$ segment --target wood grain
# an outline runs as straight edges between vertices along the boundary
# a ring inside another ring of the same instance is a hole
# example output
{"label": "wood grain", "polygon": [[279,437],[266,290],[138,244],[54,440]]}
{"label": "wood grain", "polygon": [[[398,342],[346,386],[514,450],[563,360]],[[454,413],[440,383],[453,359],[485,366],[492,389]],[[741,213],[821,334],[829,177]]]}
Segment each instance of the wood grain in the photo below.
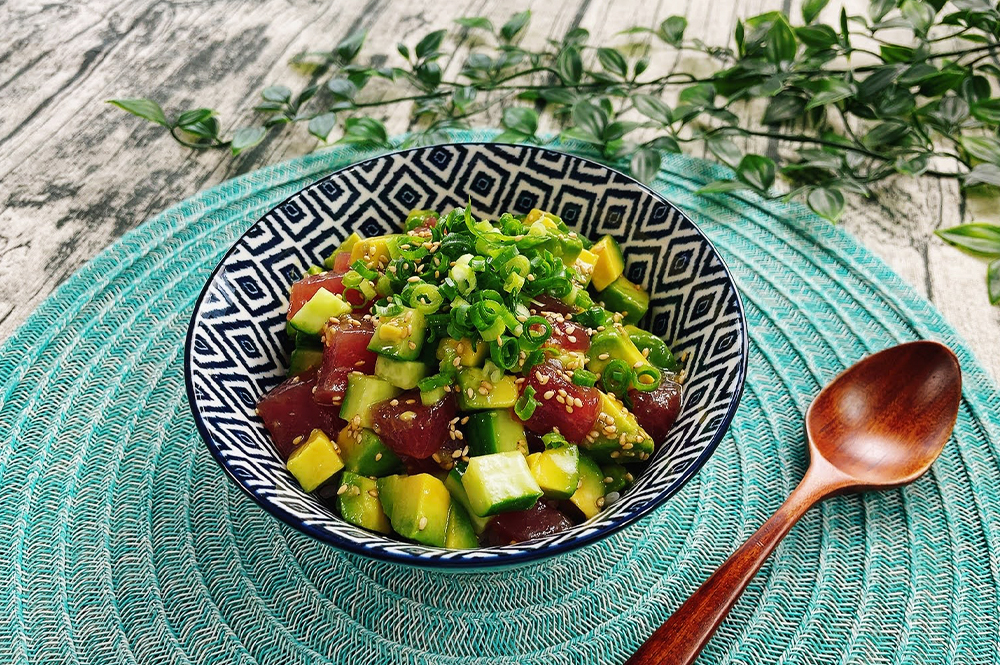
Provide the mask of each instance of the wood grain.
{"label": "wood grain", "polygon": [[[0,221],[0,339],[5,339],[56,286],[107,245],[154,214],[200,190],[257,167],[297,156],[317,146],[304,130],[277,135],[235,161],[220,152],[193,153],[177,145],[157,128],[105,105],[111,97],[152,96],[170,111],[206,102],[218,109],[223,119],[236,123],[249,116],[262,86],[297,80],[286,62],[302,50],[328,48],[358,27],[370,31],[363,55],[395,53],[395,42],[413,40],[461,15],[487,15],[497,23],[524,7],[533,9],[532,44],[579,24],[604,41],[622,40],[616,33],[632,24],[653,24],[674,13],[688,16],[690,34],[711,43],[726,43],[738,18],[777,8],[798,12],[799,0],[662,0],[658,2],[577,0],[561,2],[476,0],[323,2],[306,0],[204,0],[157,2],[146,0],[91,0],[87,2],[15,0],[0,4]],[[995,377],[1000,377],[1000,354],[996,353],[1000,321],[1000,309],[987,306],[983,263],[945,247],[930,231],[965,221],[997,219],[996,205],[965,200],[954,184],[923,179],[894,182],[877,202],[852,201],[844,225],[938,307],[968,341]],[[407,109],[398,108],[382,116],[392,134],[411,127]],[[668,71],[678,66],[675,57],[656,58],[651,71]],[[462,48],[447,64],[452,75],[460,67]],[[867,0],[846,0],[849,10],[862,12]],[[823,17],[835,17],[841,3],[832,2]],[[776,150],[776,146],[753,142],[755,150]],[[482,124],[497,124],[497,109]]]}

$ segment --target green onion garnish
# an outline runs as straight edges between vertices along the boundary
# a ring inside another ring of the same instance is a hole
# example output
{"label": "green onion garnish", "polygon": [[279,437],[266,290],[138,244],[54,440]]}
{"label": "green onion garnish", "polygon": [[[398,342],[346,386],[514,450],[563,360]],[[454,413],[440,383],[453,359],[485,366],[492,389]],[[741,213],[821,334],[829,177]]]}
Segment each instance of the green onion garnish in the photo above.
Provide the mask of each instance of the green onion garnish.
{"label": "green onion garnish", "polygon": [[634,373],[631,367],[627,363],[620,359],[614,359],[608,363],[603,372],[602,377],[602,382],[605,392],[611,393],[620,397],[624,397],[633,382]]}
{"label": "green onion garnish", "polygon": [[[645,392],[650,392],[656,390],[661,383],[662,375],[659,369],[651,365],[646,365],[634,371],[632,386],[637,390]],[[644,377],[650,377],[644,381]]]}
{"label": "green onion garnish", "polygon": [[[524,321],[522,335],[519,337],[521,349],[526,351],[540,348],[550,337],[552,333],[552,326],[545,318],[536,315],[530,317]],[[537,330],[540,326],[541,330]]]}
{"label": "green onion garnish", "polygon": [[597,381],[597,375],[589,370],[583,369],[577,369],[573,371],[572,380],[574,384],[586,387],[593,387]]}
{"label": "green onion garnish", "polygon": [[514,411],[518,418],[523,421],[529,420],[540,403],[534,396],[536,391],[532,386],[527,386],[522,394],[514,406]]}

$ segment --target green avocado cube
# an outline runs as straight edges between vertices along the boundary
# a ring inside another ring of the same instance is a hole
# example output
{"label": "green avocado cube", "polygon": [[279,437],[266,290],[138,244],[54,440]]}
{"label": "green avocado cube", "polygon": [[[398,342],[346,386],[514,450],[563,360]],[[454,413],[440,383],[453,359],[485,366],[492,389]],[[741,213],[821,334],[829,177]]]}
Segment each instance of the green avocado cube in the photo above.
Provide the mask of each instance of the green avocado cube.
{"label": "green avocado cube", "polygon": [[338,435],[337,441],[346,470],[360,475],[372,477],[381,477],[398,473],[402,468],[402,463],[400,459],[381,439],[375,432],[369,429],[348,424]]}
{"label": "green avocado cube", "polygon": [[588,456],[581,455],[579,461],[579,480],[576,492],[568,499],[588,520],[600,512],[604,506],[605,484],[601,470],[597,463]]}
{"label": "green avocado cube", "polygon": [[444,483],[446,487],[452,495],[453,505],[458,504],[462,506],[466,511],[476,535],[482,534],[493,518],[491,516],[485,517],[481,517],[472,512],[471,505],[469,501],[467,493],[462,483],[462,479],[465,469],[464,465],[456,465],[449,473],[446,477]]}
{"label": "green avocado cube", "polygon": [[428,474],[419,474],[414,476],[397,475],[378,479],[376,483],[380,500],[394,530],[402,536],[426,545],[445,547],[451,504],[451,496],[440,479]]}
{"label": "green avocado cube", "polygon": [[600,392],[600,411],[595,429],[597,435],[593,440],[585,439],[581,444],[591,457],[603,463],[627,463],[645,460],[653,453],[654,447],[652,439],[638,423],[635,417],[623,404],[610,394]]}
{"label": "green avocado cube", "polygon": [[473,410],[511,408],[517,401],[519,394],[514,376],[505,375],[496,380],[490,380],[490,373],[482,368],[468,367],[459,371],[457,379],[459,390],[459,407],[463,410]]}
{"label": "green avocado cube", "polygon": [[380,402],[394,398],[402,392],[400,389],[385,381],[376,377],[362,374],[358,372],[353,372],[349,375],[343,402],[340,412],[340,417],[349,423],[353,423],[356,427],[371,428],[373,423],[371,412],[371,407]]}
{"label": "green avocado cube", "polygon": [[573,444],[555,448],[551,448],[528,456],[526,461],[532,474],[546,498],[557,499],[569,499],[576,491],[580,476],[579,471],[579,448]]}
{"label": "green avocado cube", "polygon": [[337,496],[337,506],[342,518],[346,521],[357,526],[380,533],[387,534],[391,532],[390,523],[378,498],[378,493],[375,480],[349,471],[344,471],[341,478],[341,484]]}
{"label": "green avocado cube", "polygon": [[620,276],[602,292],[600,298],[603,302],[604,307],[613,312],[619,312],[623,314],[625,323],[633,324],[639,321],[646,313],[649,307],[649,295],[643,288],[630,281],[625,276]]}
{"label": "green avocado cube", "polygon": [[466,509],[456,502],[452,502],[445,542],[445,547],[452,549],[474,549],[479,547],[478,539]]}

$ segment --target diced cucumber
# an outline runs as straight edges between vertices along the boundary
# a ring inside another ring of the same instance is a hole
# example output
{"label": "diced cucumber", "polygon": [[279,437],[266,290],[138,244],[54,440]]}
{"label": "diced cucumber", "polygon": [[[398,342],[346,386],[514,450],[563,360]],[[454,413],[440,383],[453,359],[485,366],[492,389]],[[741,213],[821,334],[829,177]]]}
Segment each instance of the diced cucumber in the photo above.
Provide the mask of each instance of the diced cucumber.
{"label": "diced cucumber", "polygon": [[381,320],[367,349],[383,355],[400,360],[415,360],[419,357],[425,336],[426,330],[426,324],[424,316],[420,311],[404,306],[399,314]]}
{"label": "diced cucumber", "polygon": [[383,509],[378,497],[376,481],[365,476],[344,470],[341,479],[341,486],[337,496],[337,506],[342,518],[346,521],[357,526],[376,532],[387,534],[391,532],[390,522]]}
{"label": "diced cucumber", "polygon": [[664,340],[650,332],[632,325],[626,325],[625,329],[630,339],[639,351],[644,354],[648,348],[647,360],[655,366],[670,371],[675,371],[679,370],[679,365],[671,350]]}
{"label": "diced cucumber", "polygon": [[446,535],[445,547],[452,549],[474,549],[479,546],[478,539],[466,509],[454,500],[451,504],[451,508]]}
{"label": "diced cucumber", "polygon": [[411,476],[390,476],[376,481],[380,500],[394,530],[402,536],[427,545],[445,547],[451,502],[451,495],[440,480],[429,474],[419,474]]}
{"label": "diced cucumber", "polygon": [[415,388],[419,380],[427,376],[428,372],[427,366],[423,363],[418,361],[412,361],[396,360],[387,356],[379,355],[376,360],[375,369],[375,375],[401,389],[406,390]]}
{"label": "diced cucumber", "polygon": [[591,442],[586,440],[581,443],[591,457],[603,463],[626,463],[640,461],[648,458],[653,453],[654,447],[653,441],[638,423],[634,415],[626,409],[624,405],[612,395],[600,391],[600,404],[601,410],[595,430],[599,433],[597,438]]}
{"label": "diced cucumber", "polygon": [[467,492],[472,512],[481,517],[530,508],[542,495],[542,491],[532,475],[522,454],[518,452],[506,452],[474,457],[470,459],[461,483]]}
{"label": "diced cucumber", "polygon": [[527,441],[522,423],[514,418],[509,409],[490,409],[470,414],[467,431],[470,455],[476,456],[502,452],[519,451],[523,454],[527,452]]}
{"label": "diced cucumber", "polygon": [[304,348],[296,348],[291,353],[288,370],[288,376],[295,376],[303,373],[322,364],[323,354],[322,349]]}
{"label": "diced cucumber", "polygon": [[589,250],[598,256],[592,273],[592,286],[599,291],[603,291],[624,272],[624,260],[620,247],[613,237],[605,235]]}
{"label": "diced cucumber", "polygon": [[633,283],[622,275],[606,288],[601,294],[600,298],[608,310],[615,312],[621,312],[624,316],[624,323],[633,324],[639,321],[646,313],[649,307],[649,295],[643,288]]}
{"label": "diced cucumber", "polygon": [[369,429],[355,427],[353,424],[348,424],[338,435],[337,441],[346,470],[365,476],[381,477],[397,473],[402,470],[402,463],[398,456],[390,449],[384,443],[376,433]]}
{"label": "diced cucumber", "polygon": [[442,399],[447,395],[448,391],[447,392],[443,386],[426,391],[420,391],[420,398],[423,406],[430,406],[436,403]]}
{"label": "diced cucumber", "polygon": [[465,468],[458,465],[449,472],[445,479],[444,484],[451,494],[453,501],[453,505],[460,505],[466,510],[473,527],[474,532],[478,535],[483,533],[493,518],[491,517],[480,517],[473,512],[468,497],[467,493],[462,483],[462,478]]}
{"label": "diced cucumber", "polygon": [[568,499],[576,492],[579,479],[579,448],[575,445],[568,445],[549,449],[529,455],[526,461],[533,476],[546,497],[554,499]]}
{"label": "diced cucumber", "polygon": [[604,505],[605,485],[600,468],[595,461],[585,455],[581,455],[579,461],[579,483],[576,491],[569,499],[583,514],[588,520],[599,513]]}
{"label": "diced cucumber", "polygon": [[320,288],[295,314],[288,322],[300,332],[312,335],[318,335],[330,318],[342,316],[352,311],[352,306],[340,296],[329,292],[324,288]]}
{"label": "diced cucumber", "polygon": [[601,465],[601,470],[604,477],[605,489],[605,494],[609,494],[613,492],[621,492],[631,486],[634,481],[633,475],[622,465],[616,463]]}
{"label": "diced cucumber", "polygon": [[594,334],[591,339],[591,345],[587,352],[587,362],[586,367],[589,371],[600,374],[612,359],[620,359],[631,367],[638,369],[650,363],[635,345],[623,327],[619,325],[608,325],[605,329]]}
{"label": "diced cucumber", "polygon": [[[340,417],[357,427],[372,428],[371,407],[380,402],[394,398],[403,391],[382,379],[352,371],[348,376],[348,380],[343,402],[340,412]],[[355,417],[360,418],[355,423]]]}
{"label": "diced cucumber", "polygon": [[449,366],[454,367],[454,359],[459,358],[459,366],[466,367],[481,367],[487,357],[488,345],[480,339],[474,343],[466,338],[456,340],[449,338],[443,338],[438,344],[436,356],[443,366]]}
{"label": "diced cucumber", "polygon": [[318,429],[314,429],[305,442],[298,446],[290,455],[286,464],[288,470],[296,479],[305,492],[312,492],[335,476],[345,466],[334,444],[324,432]]}
{"label": "diced cucumber", "polygon": [[490,373],[481,368],[468,367],[459,371],[457,379],[459,388],[459,405],[462,410],[496,409],[513,407],[519,396],[514,377],[509,375],[502,376],[497,380],[491,381]]}

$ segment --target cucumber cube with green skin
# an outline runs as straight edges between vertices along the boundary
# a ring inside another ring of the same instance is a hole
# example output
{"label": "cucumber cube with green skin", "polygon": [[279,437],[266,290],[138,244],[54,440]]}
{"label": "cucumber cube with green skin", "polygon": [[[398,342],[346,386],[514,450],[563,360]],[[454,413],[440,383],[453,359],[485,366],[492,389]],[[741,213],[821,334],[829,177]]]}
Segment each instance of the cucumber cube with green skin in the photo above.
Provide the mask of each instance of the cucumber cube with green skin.
{"label": "cucumber cube with green skin", "polygon": [[341,490],[337,495],[337,504],[341,517],[346,521],[357,526],[380,533],[387,534],[391,532],[390,523],[377,496],[376,480],[345,470],[341,478]]}
{"label": "cucumber cube with green skin", "polygon": [[676,372],[679,368],[677,360],[664,340],[650,332],[632,325],[626,325],[624,328],[630,339],[639,351],[645,354],[648,348],[647,360],[658,368]]}
{"label": "cucumber cube with green skin", "polygon": [[613,237],[606,235],[591,247],[590,251],[598,255],[592,274],[591,285],[598,291],[603,291],[624,272],[624,259],[620,247]]}
{"label": "cucumber cube with green skin", "polygon": [[478,539],[466,509],[459,504],[453,501],[446,534],[445,547],[452,549],[474,549],[479,547]]}
{"label": "cucumber cube with green skin", "polygon": [[373,423],[371,412],[371,407],[380,402],[391,399],[399,395],[402,391],[398,388],[383,380],[373,376],[364,375],[358,372],[353,372],[348,375],[348,381],[339,417],[358,427],[371,428]]}
{"label": "cucumber cube with green skin", "polygon": [[[459,405],[462,410],[496,409],[513,407],[519,396],[514,377],[509,375],[503,376],[498,381],[490,381],[488,372],[481,368],[469,367],[458,371]],[[487,393],[482,395],[481,388]]]}
{"label": "cucumber cube with green skin", "polygon": [[410,361],[396,360],[387,356],[379,355],[376,360],[375,369],[375,375],[382,379],[403,390],[407,390],[415,388],[419,380],[428,375],[428,368],[424,363],[417,361]]}
{"label": "cucumber cube with green skin", "polygon": [[451,495],[440,480],[429,474],[419,474],[411,476],[399,475],[377,479],[376,484],[380,500],[394,530],[400,535],[426,545],[445,547],[451,504]]}
{"label": "cucumber cube with green skin", "polygon": [[368,349],[382,355],[388,356],[393,359],[410,361],[415,360],[420,356],[426,332],[426,322],[424,316],[419,310],[403,307],[401,312],[397,315],[380,320]]}
{"label": "cucumber cube with green skin", "polygon": [[471,505],[469,501],[467,493],[462,483],[462,477],[464,473],[464,466],[455,466],[446,477],[444,483],[446,487],[452,495],[453,505],[461,505],[466,511],[476,535],[482,534],[493,519],[491,516],[485,517],[481,517],[472,512]]}
{"label": "cucumber cube with green skin", "polygon": [[570,497],[569,501],[578,508],[587,519],[594,517],[602,510],[604,504],[605,486],[601,469],[595,461],[586,455],[581,455],[579,459],[579,480],[576,492]]}
{"label": "cucumber cube with green skin", "polygon": [[603,331],[596,332],[591,338],[591,347],[586,351],[587,358],[586,369],[597,374],[602,374],[607,365],[614,359],[619,359],[623,361],[630,367],[638,369],[650,363],[632,341],[624,327],[619,324],[612,324],[605,327]]}
{"label": "cucumber cube with green skin", "polygon": [[621,312],[624,316],[624,323],[633,324],[639,321],[646,313],[649,307],[649,295],[643,288],[633,283],[623,275],[618,278],[601,293],[601,298],[606,308],[614,312]]}
{"label": "cucumber cube with green skin", "polygon": [[591,457],[603,463],[627,463],[645,460],[653,453],[654,444],[651,438],[638,423],[634,415],[626,409],[624,405],[613,396],[601,391],[600,396],[600,405],[601,409],[595,429],[597,436],[592,440],[584,440],[581,445]]}
{"label": "cucumber cube with green skin", "polygon": [[323,431],[314,428],[306,441],[298,446],[291,454],[286,463],[287,469],[296,479],[305,492],[311,492],[332,479],[344,466],[336,446]]}
{"label": "cucumber cube with green skin", "polygon": [[321,287],[296,313],[288,322],[297,330],[310,335],[318,335],[330,318],[337,317],[350,313],[353,309],[351,305],[340,296],[332,293]]}
{"label": "cucumber cube with green skin", "polygon": [[462,478],[462,484],[467,493],[472,512],[480,517],[484,517],[510,511],[523,510],[532,507],[542,495],[542,491],[532,475],[524,456],[519,452],[506,452],[474,457],[469,460],[467,469]]}
{"label": "cucumber cube with green skin", "polygon": [[403,465],[401,460],[392,450],[388,448],[377,434],[369,429],[355,427],[353,424],[349,424],[339,432],[337,441],[346,470],[360,475],[372,477],[381,477],[398,473],[402,470]]}
{"label": "cucumber cube with green skin", "polygon": [[601,470],[604,477],[605,489],[605,494],[609,494],[613,492],[620,492],[632,486],[634,479],[632,473],[625,467],[620,464],[615,463],[609,464],[601,465]]}
{"label": "cucumber cube with green skin", "polygon": [[420,398],[423,406],[430,406],[438,402],[446,396],[448,392],[443,386],[426,391],[420,391]]}
{"label": "cucumber cube with green skin", "polygon": [[580,458],[578,446],[572,445],[560,446],[529,455],[526,461],[532,474],[542,491],[545,497],[555,499],[569,499],[576,491],[580,476],[579,471],[579,462]]}
{"label": "cucumber cube with green skin", "polygon": [[490,409],[470,414],[467,429],[467,439],[471,456],[476,456],[502,452],[520,451],[523,455],[527,450],[527,441],[523,424],[514,418],[509,409]]}
{"label": "cucumber cube with green skin", "polygon": [[322,349],[302,348],[296,348],[291,353],[288,370],[288,376],[296,376],[318,366],[322,363],[323,353]]}

